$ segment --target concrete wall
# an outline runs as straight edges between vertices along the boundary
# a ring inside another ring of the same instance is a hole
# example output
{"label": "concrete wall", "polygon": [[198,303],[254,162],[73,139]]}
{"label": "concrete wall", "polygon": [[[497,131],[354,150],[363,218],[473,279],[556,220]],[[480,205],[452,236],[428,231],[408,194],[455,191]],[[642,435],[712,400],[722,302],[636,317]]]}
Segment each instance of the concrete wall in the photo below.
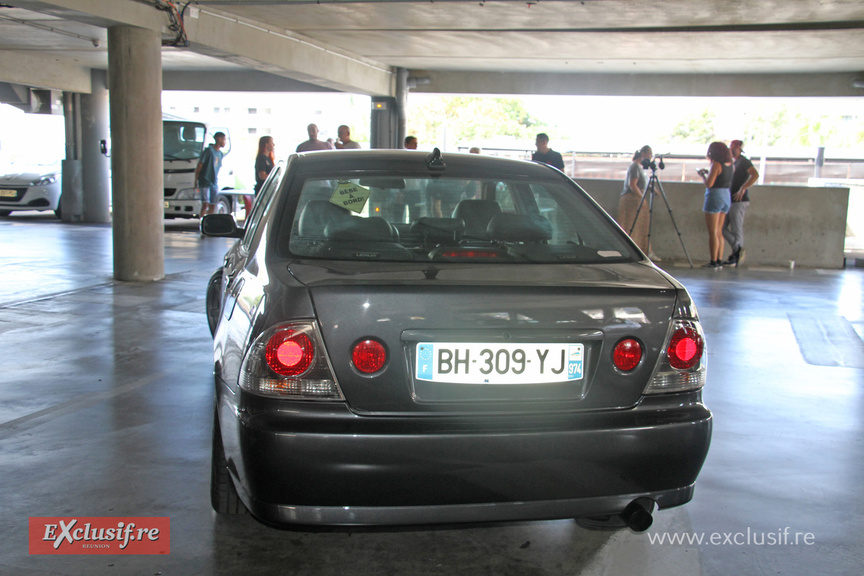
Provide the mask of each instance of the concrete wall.
{"label": "concrete wall", "polygon": [[[747,253],[746,266],[789,266],[791,260],[799,267],[839,269],[843,267],[844,245],[849,197],[849,189],[836,187],[824,188],[772,185],[759,185],[750,189],[751,202],[745,221],[745,246]],[[708,239],[704,216],[701,210],[704,198],[704,186],[694,183],[664,182],[660,172],[659,178],[687,251],[695,267],[708,261]],[[659,189],[655,188],[658,193],[654,202],[651,242],[654,253],[661,259],[670,259],[686,263],[686,257]],[[617,216],[618,203],[623,184],[623,173],[620,181],[589,179],[577,179],[578,183],[613,217]],[[728,246],[723,257],[728,257]]]}

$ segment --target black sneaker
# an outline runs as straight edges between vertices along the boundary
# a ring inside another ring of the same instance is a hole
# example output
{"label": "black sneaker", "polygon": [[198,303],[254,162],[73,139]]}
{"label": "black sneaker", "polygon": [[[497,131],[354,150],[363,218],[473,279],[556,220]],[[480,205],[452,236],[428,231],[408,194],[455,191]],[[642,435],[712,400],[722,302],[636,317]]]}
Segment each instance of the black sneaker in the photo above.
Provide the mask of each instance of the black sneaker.
{"label": "black sneaker", "polygon": [[727,260],[722,263],[725,265],[733,266],[737,265],[740,255],[740,248],[733,251]]}
{"label": "black sneaker", "polygon": [[737,255],[736,259],[735,264],[736,267],[741,264],[742,264],[745,259],[746,255],[746,250],[742,247],[737,251]]}

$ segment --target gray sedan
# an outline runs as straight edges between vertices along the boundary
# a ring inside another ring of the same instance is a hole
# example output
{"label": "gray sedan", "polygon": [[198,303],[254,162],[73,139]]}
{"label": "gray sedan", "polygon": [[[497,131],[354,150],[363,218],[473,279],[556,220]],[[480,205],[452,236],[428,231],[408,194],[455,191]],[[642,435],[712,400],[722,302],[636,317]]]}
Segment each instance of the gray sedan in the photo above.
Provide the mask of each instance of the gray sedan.
{"label": "gray sedan", "polygon": [[218,513],[252,513],[267,523],[386,525],[576,518],[586,525],[648,528],[655,510],[688,503],[710,444],[712,418],[700,395],[706,380],[706,347],[697,312],[685,287],[650,262],[587,193],[562,173],[542,164],[465,154],[427,153],[407,151],[332,151],[294,155],[274,168],[242,229],[230,215],[209,215],[201,221],[204,235],[238,237],[208,286],[207,313],[214,339],[215,397],[211,502]]}

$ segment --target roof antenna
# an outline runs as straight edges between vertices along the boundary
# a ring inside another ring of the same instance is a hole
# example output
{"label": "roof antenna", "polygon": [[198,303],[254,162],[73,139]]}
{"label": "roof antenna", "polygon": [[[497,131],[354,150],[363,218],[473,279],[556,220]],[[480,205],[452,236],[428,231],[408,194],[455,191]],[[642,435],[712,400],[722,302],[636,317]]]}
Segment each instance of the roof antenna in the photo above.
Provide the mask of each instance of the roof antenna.
{"label": "roof antenna", "polygon": [[431,170],[443,170],[446,168],[446,164],[441,156],[440,149],[436,147],[429,155],[427,155],[425,160],[427,167]]}

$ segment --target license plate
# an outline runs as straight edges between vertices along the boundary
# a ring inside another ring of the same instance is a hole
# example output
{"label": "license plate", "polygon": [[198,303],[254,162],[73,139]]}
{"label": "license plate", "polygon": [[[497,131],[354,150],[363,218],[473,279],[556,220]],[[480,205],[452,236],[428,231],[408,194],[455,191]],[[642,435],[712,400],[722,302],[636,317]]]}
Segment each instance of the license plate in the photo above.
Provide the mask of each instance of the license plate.
{"label": "license plate", "polygon": [[584,371],[584,345],[580,343],[549,344],[533,343],[528,344],[490,343],[419,342],[416,346],[416,358],[415,375],[418,380],[433,382],[459,384],[479,384],[504,385],[558,383],[582,380]]}
{"label": "license plate", "polygon": [[0,189],[0,197],[17,197],[17,191],[13,190],[5,189]]}

